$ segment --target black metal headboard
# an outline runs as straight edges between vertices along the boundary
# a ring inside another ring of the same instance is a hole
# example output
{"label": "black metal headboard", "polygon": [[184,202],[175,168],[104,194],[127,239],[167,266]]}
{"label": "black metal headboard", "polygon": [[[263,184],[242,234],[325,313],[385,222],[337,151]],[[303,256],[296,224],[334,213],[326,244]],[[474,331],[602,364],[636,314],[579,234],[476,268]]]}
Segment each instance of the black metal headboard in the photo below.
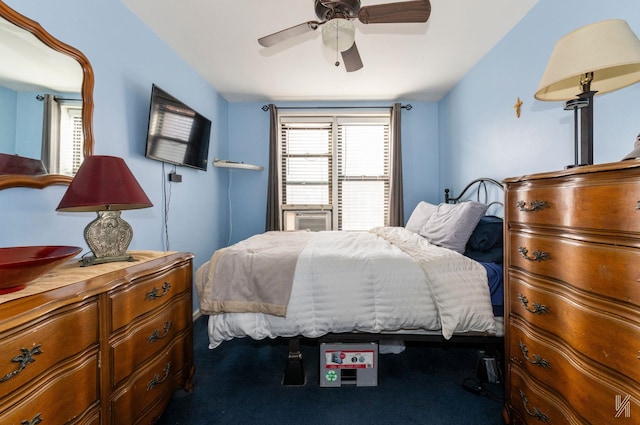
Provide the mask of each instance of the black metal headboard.
{"label": "black metal headboard", "polygon": [[490,207],[494,205],[498,205],[504,208],[503,195],[500,200],[489,201],[489,193],[488,186],[499,188],[502,194],[504,191],[504,187],[501,182],[490,178],[479,178],[470,182],[460,193],[457,197],[451,197],[449,188],[445,188],[445,203],[457,203],[463,200],[469,200],[475,191],[475,201],[486,204]]}

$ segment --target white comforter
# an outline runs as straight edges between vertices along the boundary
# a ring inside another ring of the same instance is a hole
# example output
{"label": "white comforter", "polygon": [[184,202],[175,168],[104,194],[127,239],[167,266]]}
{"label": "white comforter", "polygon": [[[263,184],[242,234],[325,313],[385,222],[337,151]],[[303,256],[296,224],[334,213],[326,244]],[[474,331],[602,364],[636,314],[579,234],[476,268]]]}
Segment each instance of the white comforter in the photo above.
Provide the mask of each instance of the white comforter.
{"label": "white comforter", "polygon": [[[230,313],[211,315],[209,319],[210,348],[215,348],[225,340],[248,336],[254,339],[300,336],[316,338],[332,332],[339,333],[356,331],[374,333],[389,332],[440,331],[447,340],[455,333],[473,332],[496,333],[496,323],[493,315],[485,268],[478,263],[453,251],[433,245],[419,235],[398,227],[385,227],[366,232],[316,232],[299,255],[286,317],[282,317],[259,313]],[[210,261],[199,268],[196,274],[196,286],[201,287],[208,285],[205,280]],[[287,232],[281,234],[286,239]]]}

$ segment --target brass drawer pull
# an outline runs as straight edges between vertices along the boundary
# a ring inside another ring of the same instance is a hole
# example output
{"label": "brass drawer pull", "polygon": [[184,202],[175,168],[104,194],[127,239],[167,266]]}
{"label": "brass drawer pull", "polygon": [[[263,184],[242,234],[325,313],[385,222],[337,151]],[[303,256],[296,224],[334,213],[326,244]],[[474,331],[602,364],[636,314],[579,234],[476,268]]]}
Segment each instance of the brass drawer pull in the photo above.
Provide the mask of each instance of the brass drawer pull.
{"label": "brass drawer pull", "polygon": [[548,361],[540,356],[536,354],[533,355],[533,360],[529,358],[528,353],[528,349],[526,345],[522,342],[520,342],[520,348],[525,359],[530,363],[538,366],[542,368],[549,369],[550,365]]}
{"label": "brass drawer pull", "polygon": [[172,325],[172,321],[167,321],[164,326],[163,331],[164,329],[164,334],[160,336],[160,330],[156,329],[152,334],[147,337],[147,342],[149,343],[153,343],[158,340],[165,338],[169,333],[170,328],[171,329]]}
{"label": "brass drawer pull", "polygon": [[530,207],[527,208],[526,203],[525,201],[518,201],[517,204],[518,209],[522,212],[537,212],[543,209],[548,207],[548,203],[546,201],[542,201],[534,200],[535,201],[529,203]]}
{"label": "brass drawer pull", "polygon": [[162,293],[158,293],[161,291],[159,289],[155,287],[150,291],[146,294],[146,300],[154,300],[162,297],[166,295],[169,291],[171,287],[171,283],[169,282],[164,282],[164,283],[162,287]]}
{"label": "brass drawer pull", "polygon": [[531,416],[542,422],[549,423],[549,417],[543,413],[538,409],[534,407],[533,407],[531,411],[528,406],[528,400],[523,390],[520,390],[520,394],[524,407],[525,411]]}
{"label": "brass drawer pull", "polygon": [[171,361],[169,361],[165,366],[163,371],[164,375],[162,378],[158,375],[160,374],[155,374],[152,380],[148,383],[147,387],[147,391],[149,391],[166,381],[167,378],[169,374],[171,367]]}
{"label": "brass drawer pull", "polygon": [[14,357],[10,362],[19,363],[19,367],[15,370],[5,375],[4,377],[0,378],[0,383],[5,382],[19,374],[23,370],[25,369],[28,364],[35,362],[34,356],[43,353],[40,349],[40,343],[30,350],[25,348],[21,348],[22,354]]}
{"label": "brass drawer pull", "polygon": [[41,423],[42,422],[41,413],[38,413],[33,419],[29,420],[25,420],[21,421],[21,425],[36,425]]}
{"label": "brass drawer pull", "polygon": [[544,314],[549,312],[547,306],[539,304],[540,303],[534,303],[532,304],[532,308],[529,308],[528,304],[529,302],[525,295],[519,294],[518,293],[518,298],[526,310],[534,314]]}
{"label": "brass drawer pull", "polygon": [[535,262],[543,261],[549,259],[549,253],[541,251],[535,251],[532,253],[533,257],[529,257],[528,254],[529,252],[527,248],[523,247],[518,247],[518,251],[521,255],[524,258],[529,261],[537,261]]}

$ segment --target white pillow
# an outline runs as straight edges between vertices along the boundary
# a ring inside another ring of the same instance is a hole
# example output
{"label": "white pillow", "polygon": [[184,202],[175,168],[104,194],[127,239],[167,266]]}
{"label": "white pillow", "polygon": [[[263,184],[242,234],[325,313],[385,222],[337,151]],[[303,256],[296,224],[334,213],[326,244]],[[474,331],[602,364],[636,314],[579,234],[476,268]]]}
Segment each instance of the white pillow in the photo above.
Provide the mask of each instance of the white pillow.
{"label": "white pillow", "polygon": [[427,239],[430,243],[453,250],[462,254],[465,250],[466,245],[473,231],[481,218],[489,206],[478,202],[469,201],[456,204],[440,204],[419,232],[419,234]]}
{"label": "white pillow", "polygon": [[404,228],[415,233],[419,233],[431,216],[436,210],[437,206],[426,202],[422,200],[415,208]]}

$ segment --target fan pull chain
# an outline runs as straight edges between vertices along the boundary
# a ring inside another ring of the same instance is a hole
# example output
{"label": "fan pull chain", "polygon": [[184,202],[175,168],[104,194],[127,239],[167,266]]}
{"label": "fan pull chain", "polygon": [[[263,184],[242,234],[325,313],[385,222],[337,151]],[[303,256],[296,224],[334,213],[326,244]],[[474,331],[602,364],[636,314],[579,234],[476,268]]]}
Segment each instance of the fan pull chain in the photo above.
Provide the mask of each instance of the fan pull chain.
{"label": "fan pull chain", "polygon": [[338,67],[340,66],[339,57],[339,25],[336,25],[336,59],[335,66]]}

